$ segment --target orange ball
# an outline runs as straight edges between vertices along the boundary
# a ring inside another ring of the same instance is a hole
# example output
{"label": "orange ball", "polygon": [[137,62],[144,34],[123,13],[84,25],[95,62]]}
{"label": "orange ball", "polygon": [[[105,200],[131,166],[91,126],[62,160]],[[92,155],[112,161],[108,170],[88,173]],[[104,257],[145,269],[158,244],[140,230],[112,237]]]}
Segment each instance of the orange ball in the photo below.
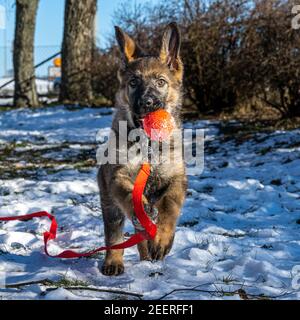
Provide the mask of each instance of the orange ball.
{"label": "orange ball", "polygon": [[162,109],[158,110],[150,113],[145,116],[143,120],[143,127],[146,133],[151,140],[160,141],[162,141],[168,139],[175,127],[175,123],[173,118],[170,113]]}

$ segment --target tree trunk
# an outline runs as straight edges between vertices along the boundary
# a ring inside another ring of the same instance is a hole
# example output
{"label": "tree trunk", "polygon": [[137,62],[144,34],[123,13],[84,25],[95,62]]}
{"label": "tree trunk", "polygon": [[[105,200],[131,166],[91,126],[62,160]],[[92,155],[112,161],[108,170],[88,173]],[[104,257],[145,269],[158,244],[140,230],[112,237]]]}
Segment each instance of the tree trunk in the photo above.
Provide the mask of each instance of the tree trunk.
{"label": "tree trunk", "polygon": [[37,9],[39,0],[16,0],[16,23],[15,28],[14,49],[13,58],[15,82],[14,101],[15,107],[33,107],[38,106],[39,103],[36,88],[34,69],[34,38]]}
{"label": "tree trunk", "polygon": [[92,60],[94,47],[95,19],[97,7],[97,0],[66,0],[65,9],[64,28],[64,32],[62,48],[62,70],[61,101],[65,103],[77,103],[86,105],[91,103],[93,98],[91,69],[92,65]]}

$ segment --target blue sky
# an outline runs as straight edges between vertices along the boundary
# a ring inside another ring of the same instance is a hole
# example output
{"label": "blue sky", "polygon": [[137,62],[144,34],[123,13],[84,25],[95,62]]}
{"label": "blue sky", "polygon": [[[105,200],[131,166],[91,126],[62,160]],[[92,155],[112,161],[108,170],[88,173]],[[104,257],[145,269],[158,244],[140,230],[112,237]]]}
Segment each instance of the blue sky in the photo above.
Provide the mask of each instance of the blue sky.
{"label": "blue sky", "polygon": [[[36,47],[35,54],[35,63],[38,63],[52,54],[60,50],[60,46],[63,32],[64,0],[40,0],[37,18],[37,27],[35,37],[35,43]],[[113,28],[112,17],[114,12],[124,0],[98,0],[97,25],[97,33],[98,45],[105,46],[107,36],[113,32]],[[3,45],[11,47],[12,45],[14,33],[15,9],[14,0],[0,0],[0,5],[6,7],[6,32],[0,29],[0,77],[3,76],[5,62]],[[12,59],[11,48],[6,51],[7,68],[10,69],[12,65],[11,61]],[[140,3],[147,2],[144,0],[127,0],[126,2],[130,5],[134,5],[134,3]],[[46,71],[46,67],[42,67],[41,69],[37,70],[37,74],[44,74]],[[6,42],[5,39],[5,33],[6,35]]]}

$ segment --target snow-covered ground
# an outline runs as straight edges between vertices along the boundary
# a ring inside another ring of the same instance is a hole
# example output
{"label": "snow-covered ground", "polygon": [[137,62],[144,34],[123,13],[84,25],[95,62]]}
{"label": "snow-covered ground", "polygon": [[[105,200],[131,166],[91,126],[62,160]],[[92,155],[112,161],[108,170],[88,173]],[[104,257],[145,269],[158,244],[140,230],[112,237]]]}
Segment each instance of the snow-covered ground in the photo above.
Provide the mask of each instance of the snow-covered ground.
{"label": "snow-covered ground", "polygon": [[[36,85],[37,93],[40,95],[45,95],[50,93],[54,91],[53,85],[53,81],[49,81],[44,79],[36,79]],[[13,96],[14,92],[14,82],[12,82],[5,86],[4,88],[0,89],[0,105],[5,105],[3,106],[12,105],[13,103],[13,99],[11,98],[1,98],[1,96],[6,96],[4,95]],[[11,78],[5,77],[7,78],[0,78],[0,87],[13,79]],[[42,101],[46,100],[47,102],[47,97],[40,97],[41,102]]]}
{"label": "snow-covered ground", "polygon": [[[38,94],[45,94],[49,93],[49,91],[53,90],[53,82],[51,81],[46,80],[42,79],[36,79],[36,86]],[[6,93],[7,94],[13,94],[14,90],[14,82],[12,82],[0,90],[0,94]],[[2,86],[13,79],[14,78],[10,78],[6,77],[7,78],[0,78],[0,87]]]}
{"label": "snow-covered ground", "polygon": [[[174,245],[170,253],[163,262],[139,262],[136,248],[125,249],[125,273],[118,277],[106,277],[98,270],[103,260],[103,255],[87,259],[67,260],[48,258],[43,251],[42,234],[50,226],[46,219],[23,222],[0,223],[0,299],[137,299],[129,294],[91,291],[90,288],[113,289],[141,294],[143,299],[157,299],[176,289],[197,289],[181,291],[176,290],[164,299],[230,299],[253,298],[300,299],[300,293],[297,284],[300,271],[300,239],[300,130],[228,135],[223,132],[220,122],[200,121],[184,124],[188,128],[204,128],[206,137],[205,146],[205,169],[201,174],[189,169],[189,187],[186,202],[178,224]],[[111,109],[68,109],[61,106],[32,111],[20,110],[0,112],[0,215],[20,215],[43,209],[54,213],[59,223],[58,239],[50,245],[51,252],[55,253],[67,248],[83,251],[103,245],[103,225],[96,181],[95,153],[97,146],[95,137],[100,128],[102,134],[108,132],[111,121]],[[33,283],[9,289],[10,284]],[[132,232],[132,227],[128,221],[125,232]],[[84,287],[79,290],[67,289],[71,286]]]}

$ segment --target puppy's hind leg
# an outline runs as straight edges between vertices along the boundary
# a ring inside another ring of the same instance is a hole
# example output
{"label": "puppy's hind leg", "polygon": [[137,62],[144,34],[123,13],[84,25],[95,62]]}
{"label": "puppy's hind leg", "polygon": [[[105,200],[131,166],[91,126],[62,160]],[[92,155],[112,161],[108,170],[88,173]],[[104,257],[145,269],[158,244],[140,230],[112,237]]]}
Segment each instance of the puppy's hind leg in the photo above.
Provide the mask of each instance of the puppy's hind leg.
{"label": "puppy's hind leg", "polygon": [[[150,260],[150,258],[148,250],[148,240],[143,240],[143,241],[137,244],[138,249],[140,257],[141,262],[143,260]],[[137,230],[136,232],[138,232]]]}

